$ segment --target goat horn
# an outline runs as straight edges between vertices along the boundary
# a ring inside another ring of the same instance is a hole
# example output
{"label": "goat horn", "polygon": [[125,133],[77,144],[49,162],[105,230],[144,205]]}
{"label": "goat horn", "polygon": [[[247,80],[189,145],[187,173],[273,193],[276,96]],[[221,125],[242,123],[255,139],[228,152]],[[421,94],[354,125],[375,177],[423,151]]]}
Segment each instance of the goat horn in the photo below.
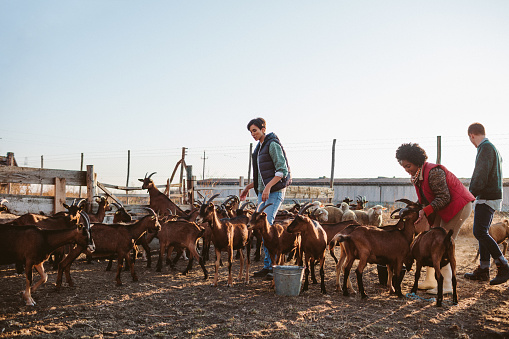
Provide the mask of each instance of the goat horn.
{"label": "goat horn", "polygon": [[85,227],[89,230],[90,230],[90,226],[91,222],[89,217],[87,213],[83,211],[80,211],[79,213],[83,218],[84,219],[86,224]]}
{"label": "goat horn", "polygon": [[7,199],[3,199],[0,201],[0,205],[4,205],[4,203],[8,203],[8,200]]}
{"label": "goat horn", "polygon": [[304,212],[312,206],[314,206],[310,203],[306,203],[299,211],[298,214],[302,215]]}
{"label": "goat horn", "polygon": [[215,198],[219,196],[221,194],[216,194],[212,196],[207,202],[207,204],[212,202]]}
{"label": "goat horn", "polygon": [[167,208],[168,212],[169,210],[169,215],[173,216],[174,214],[172,213],[174,212],[170,210],[172,209]]}
{"label": "goat horn", "polygon": [[403,208],[399,208],[397,209],[392,212],[391,211],[390,218],[393,219],[393,215],[397,212],[401,211],[402,209]]}
{"label": "goat horn", "polygon": [[111,205],[115,206],[117,209],[121,209],[123,207],[121,205],[116,202],[112,202]]}
{"label": "goat horn", "polygon": [[81,207],[81,205],[87,200],[83,198],[84,199],[79,200],[76,205],[76,207]]}
{"label": "goat horn", "polygon": [[244,210],[244,208],[251,202],[247,201],[239,207],[240,210]]}
{"label": "goat horn", "polygon": [[416,205],[416,203],[408,199],[404,198],[396,200],[396,202],[402,202],[408,205]]}
{"label": "goat horn", "polygon": [[235,196],[233,195],[228,195],[227,197],[222,204],[225,205]]}
{"label": "goat horn", "polygon": [[144,207],[142,208],[150,212],[150,214],[152,214],[156,219],[157,221],[157,215],[153,209],[149,207]]}
{"label": "goat horn", "polygon": [[154,172],[150,174],[147,178],[148,179],[150,179],[152,175],[156,174],[158,172]]}

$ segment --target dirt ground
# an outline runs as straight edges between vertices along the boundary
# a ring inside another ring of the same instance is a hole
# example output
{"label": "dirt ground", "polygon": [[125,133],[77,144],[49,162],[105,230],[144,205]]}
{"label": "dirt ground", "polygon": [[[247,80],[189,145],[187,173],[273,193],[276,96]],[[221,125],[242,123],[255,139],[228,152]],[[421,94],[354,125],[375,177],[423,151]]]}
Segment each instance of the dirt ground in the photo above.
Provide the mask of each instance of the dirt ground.
{"label": "dirt ground", "polygon": [[[13,267],[0,266],[0,338],[23,338],[27,337],[46,338],[136,338],[141,337],[186,338],[216,337],[223,338],[489,338],[509,337],[509,283],[496,286],[464,279],[462,274],[475,268],[477,264],[472,262],[476,251],[476,242],[471,233],[472,223],[470,219],[463,227],[456,244],[459,304],[451,304],[451,296],[444,296],[444,307],[438,308],[425,292],[418,292],[419,298],[399,298],[389,294],[387,288],[379,284],[375,265],[368,265],[364,275],[368,299],[362,301],[358,294],[346,297],[335,291],[335,266],[332,258],[327,255],[325,275],[327,294],[321,294],[319,284],[310,286],[309,290],[293,297],[276,295],[269,282],[259,278],[251,278],[249,285],[236,280],[233,287],[226,287],[227,267],[220,267],[219,287],[211,287],[214,270],[213,263],[209,261],[206,266],[210,275],[208,280],[204,280],[202,271],[196,263],[188,276],[180,275],[188,262],[180,261],[175,271],[166,266],[160,274],[153,268],[147,268],[144,261],[138,260],[135,266],[140,279],[134,283],[127,271],[122,273],[123,286],[117,287],[114,280],[115,271],[105,272],[106,262],[85,263],[82,259],[73,264],[71,273],[76,286],[71,288],[64,284],[60,292],[55,292],[56,273],[47,265],[49,281],[33,294],[37,306],[24,306],[20,292],[24,287],[24,276],[16,274]],[[414,270],[405,275],[402,287],[405,294],[411,290]],[[251,273],[262,268],[262,262],[252,262]],[[234,261],[233,272],[238,274],[238,261]],[[352,284],[357,288],[356,278],[352,276]],[[153,253],[153,258],[157,261],[157,254]],[[496,273],[492,267],[491,276]]]}

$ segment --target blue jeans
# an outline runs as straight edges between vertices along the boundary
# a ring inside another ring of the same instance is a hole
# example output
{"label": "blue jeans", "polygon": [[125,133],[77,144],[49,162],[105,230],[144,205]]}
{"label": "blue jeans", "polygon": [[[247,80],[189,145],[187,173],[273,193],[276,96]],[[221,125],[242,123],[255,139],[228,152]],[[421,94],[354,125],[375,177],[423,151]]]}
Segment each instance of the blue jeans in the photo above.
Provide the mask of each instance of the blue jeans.
{"label": "blue jeans", "polygon": [[485,266],[490,264],[490,256],[498,261],[502,254],[495,240],[490,236],[488,232],[491,225],[495,210],[485,204],[476,204],[474,212],[473,234],[479,243],[480,262]]}
{"label": "blue jeans", "polygon": [[[270,193],[267,201],[266,201],[259,207],[260,209],[266,204],[272,203],[272,205],[267,207],[264,211],[267,215],[268,222],[272,225],[278,210],[284,200],[285,195],[285,191],[279,191]],[[263,269],[272,269],[272,264],[271,259],[267,248],[263,244],[264,256],[264,264]],[[258,195],[258,204],[262,203],[262,191]]]}

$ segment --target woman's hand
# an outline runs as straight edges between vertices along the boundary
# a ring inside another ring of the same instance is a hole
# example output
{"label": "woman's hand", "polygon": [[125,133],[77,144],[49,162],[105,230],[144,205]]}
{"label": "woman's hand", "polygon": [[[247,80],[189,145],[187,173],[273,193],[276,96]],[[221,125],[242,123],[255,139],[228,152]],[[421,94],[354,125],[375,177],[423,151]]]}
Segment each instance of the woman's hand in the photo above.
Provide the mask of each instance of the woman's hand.
{"label": "woman's hand", "polygon": [[419,212],[419,216],[417,220],[414,223],[414,225],[419,223],[425,216],[424,210],[421,209]]}

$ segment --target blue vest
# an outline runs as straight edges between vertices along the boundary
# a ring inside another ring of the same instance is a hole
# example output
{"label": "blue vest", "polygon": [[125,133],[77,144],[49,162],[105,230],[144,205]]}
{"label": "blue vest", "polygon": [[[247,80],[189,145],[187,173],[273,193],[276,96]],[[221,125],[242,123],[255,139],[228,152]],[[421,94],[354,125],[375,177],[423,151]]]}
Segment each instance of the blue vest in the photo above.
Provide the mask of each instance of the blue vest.
{"label": "blue vest", "polygon": [[[253,181],[256,194],[258,194],[258,169],[259,167],[261,176],[265,185],[274,178],[276,170],[269,152],[269,147],[270,143],[275,142],[281,146],[288,170],[288,175],[271,187],[271,192],[278,191],[290,185],[292,180],[291,178],[290,169],[285,151],[278,137],[274,133],[270,133],[265,136],[264,141],[260,150],[260,143],[257,145],[252,155],[253,170],[254,174]],[[259,158],[259,164],[257,163]]]}

